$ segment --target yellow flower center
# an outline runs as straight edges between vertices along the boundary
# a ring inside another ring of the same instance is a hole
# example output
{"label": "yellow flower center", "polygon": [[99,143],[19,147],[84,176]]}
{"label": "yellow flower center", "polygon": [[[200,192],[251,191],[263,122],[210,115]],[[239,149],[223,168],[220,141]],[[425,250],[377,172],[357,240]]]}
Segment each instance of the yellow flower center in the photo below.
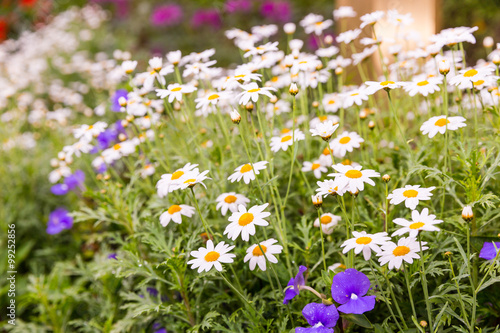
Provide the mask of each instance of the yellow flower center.
{"label": "yellow flower center", "polygon": [[285,128],[281,130],[281,134],[285,134],[291,132],[291,130],[286,128]]}
{"label": "yellow flower center", "polygon": [[358,93],[354,93],[349,96],[356,96],[360,94]]}
{"label": "yellow flower center", "polygon": [[350,142],[351,140],[351,138],[347,136],[346,137],[342,137],[339,141],[339,143],[344,144],[346,144]]}
{"label": "yellow flower center", "polygon": [[328,104],[330,104],[330,105],[335,103],[335,101],[334,100],[330,100],[329,99]]}
{"label": "yellow flower center", "polygon": [[350,170],[345,173],[345,176],[352,179],[356,179],[362,177],[362,173],[360,171],[356,170],[352,169],[354,170]]}
{"label": "yellow flower center", "polygon": [[211,100],[209,101],[216,99],[220,97],[218,94],[213,94],[207,98],[209,99],[207,100]]}
{"label": "yellow flower center", "polygon": [[193,183],[197,180],[195,179],[189,179],[184,182],[185,184],[189,183]]}
{"label": "yellow flower center", "polygon": [[321,116],[319,117],[318,117],[321,122],[323,122],[327,120],[329,118],[326,116]]}
{"label": "yellow flower center", "polygon": [[418,193],[418,191],[411,189],[409,190],[407,190],[403,192],[403,196],[405,196],[407,198],[412,198],[417,197]]}
{"label": "yellow flower center", "polygon": [[87,130],[91,130],[93,127],[93,125],[89,125],[91,126],[88,126]]}
{"label": "yellow flower center", "polygon": [[314,23],[318,26],[322,25],[324,23],[320,21],[321,22],[318,22]]}
{"label": "yellow flower center", "polygon": [[239,78],[237,79],[245,77],[245,75],[241,74],[243,75],[238,75],[233,77],[235,78]]}
{"label": "yellow flower center", "polygon": [[241,167],[240,172],[240,173],[244,173],[248,172],[252,170],[252,166],[249,164],[245,164],[245,165]]}
{"label": "yellow flower center", "polygon": [[329,149],[327,148],[325,148],[322,153],[324,155],[329,155],[330,153]]}
{"label": "yellow flower center", "polygon": [[465,77],[471,77],[475,76],[478,72],[478,71],[474,69],[471,69],[467,71],[462,75]]}
{"label": "yellow flower center", "polygon": [[435,126],[443,127],[444,126],[448,123],[450,123],[448,122],[450,121],[445,118],[441,118],[439,119],[435,122]]}
{"label": "yellow flower center", "polygon": [[409,253],[410,251],[409,247],[405,246],[397,246],[393,251],[393,255],[397,257],[399,256],[403,256]]}
{"label": "yellow flower center", "polygon": [[213,262],[218,260],[220,256],[221,255],[217,252],[215,251],[211,251],[207,253],[204,258],[206,262]]}
{"label": "yellow flower center", "polygon": [[281,142],[285,142],[291,140],[292,138],[292,136],[288,135],[286,136],[285,136],[281,138]]}
{"label": "yellow flower center", "polygon": [[260,91],[260,88],[258,88],[254,89],[248,90],[249,93],[254,93]]}
{"label": "yellow flower center", "polygon": [[473,82],[474,86],[478,86],[483,84],[485,81],[483,80],[479,80],[475,82]]}
{"label": "yellow flower center", "polygon": [[171,90],[171,91],[176,92],[181,90],[183,88],[179,87],[177,87],[172,89]]}
{"label": "yellow flower center", "polygon": [[178,205],[173,205],[168,209],[168,213],[171,215],[180,211],[181,211],[181,207]]}
{"label": "yellow flower center", "polygon": [[237,197],[233,195],[228,195],[224,200],[225,202],[231,204],[229,203],[234,203],[237,199]]}
{"label": "yellow flower center", "polygon": [[342,161],[341,164],[346,165],[350,165],[352,164],[351,160],[347,159],[346,159]]}
{"label": "yellow flower center", "polygon": [[[265,255],[263,254],[267,252],[267,247],[263,245],[261,245],[259,246],[261,247],[257,246],[253,249],[252,254],[255,256],[260,256]],[[261,249],[262,247],[262,251]]]}
{"label": "yellow flower center", "polygon": [[251,213],[245,213],[241,215],[238,221],[238,224],[241,226],[245,226],[251,223],[254,219],[254,215]]}
{"label": "yellow flower center", "polygon": [[114,150],[119,150],[121,147],[121,145],[119,144],[115,144],[113,147]]}
{"label": "yellow flower center", "polygon": [[426,80],[420,82],[419,83],[418,81],[417,86],[424,86],[429,84],[430,83]]}
{"label": "yellow flower center", "polygon": [[380,85],[385,86],[390,85],[388,84],[393,84],[396,82],[390,81],[384,81],[380,83]]}
{"label": "yellow flower center", "polygon": [[176,171],[172,174],[171,180],[175,180],[180,178],[183,174],[184,176],[184,172],[180,170]]}
{"label": "yellow flower center", "polygon": [[273,82],[277,82],[278,81],[278,77],[277,76],[273,76],[275,77],[272,77],[270,81]]}
{"label": "yellow flower center", "polygon": [[319,168],[320,166],[320,164],[318,163],[313,163],[311,167],[312,170],[315,170]]}
{"label": "yellow flower center", "polygon": [[414,229],[419,229],[425,225],[425,223],[421,222],[415,222],[417,223],[413,223],[408,227],[411,229],[416,230]]}
{"label": "yellow flower center", "polygon": [[321,216],[320,220],[321,224],[328,224],[332,221],[332,217],[328,215],[325,215]]}
{"label": "yellow flower center", "polygon": [[362,237],[360,237],[356,239],[356,243],[359,244],[366,245],[370,243],[371,243],[372,239],[372,238],[364,236]]}

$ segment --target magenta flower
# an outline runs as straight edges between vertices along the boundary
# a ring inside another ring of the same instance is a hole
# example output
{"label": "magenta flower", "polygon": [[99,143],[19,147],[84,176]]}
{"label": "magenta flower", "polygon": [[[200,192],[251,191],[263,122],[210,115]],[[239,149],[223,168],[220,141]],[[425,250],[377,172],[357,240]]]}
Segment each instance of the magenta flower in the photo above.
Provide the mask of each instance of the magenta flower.
{"label": "magenta flower", "polygon": [[351,268],[337,274],[333,278],[331,289],[332,298],[338,303],[343,305],[338,307],[338,311],[350,314],[360,314],[372,310],[375,305],[375,300],[376,296],[365,296],[370,288],[370,281],[366,275],[352,268]]}
{"label": "magenta flower", "polygon": [[204,9],[206,10],[201,9],[196,11],[193,15],[191,22],[192,27],[197,28],[201,26],[209,26],[216,29],[220,29],[222,25],[221,18],[219,12],[215,9]]}
{"label": "magenta flower", "polygon": [[261,15],[265,17],[274,21],[281,22],[288,22],[291,17],[291,7],[289,2],[285,1],[271,1],[267,0],[263,2],[263,3],[260,9]]}
{"label": "magenta flower", "polygon": [[171,5],[166,5],[155,8],[151,16],[151,23],[155,26],[170,26],[178,24],[182,21],[183,12],[181,6],[174,4],[169,4]]}
{"label": "magenta flower", "polygon": [[247,12],[251,10],[251,8],[252,4],[250,0],[227,0],[224,6],[224,10],[228,12],[228,13],[243,12]]}

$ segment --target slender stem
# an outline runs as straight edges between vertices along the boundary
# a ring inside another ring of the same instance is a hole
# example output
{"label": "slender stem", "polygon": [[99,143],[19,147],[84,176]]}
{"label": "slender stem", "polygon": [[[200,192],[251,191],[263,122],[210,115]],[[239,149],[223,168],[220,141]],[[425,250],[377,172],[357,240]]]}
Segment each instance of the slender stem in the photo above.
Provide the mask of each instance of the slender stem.
{"label": "slender stem", "polygon": [[213,232],[210,227],[205,220],[203,216],[199,207],[199,205],[194,192],[194,188],[192,187],[191,186],[191,191],[195,205],[197,211],[199,215],[203,225],[208,238],[211,236],[216,240],[215,234]]}
{"label": "slender stem", "polygon": [[433,328],[432,307],[432,306],[429,300],[429,296],[427,282],[425,268],[424,262],[424,258],[420,233],[419,232],[418,236],[420,251],[421,274],[422,278],[422,283],[424,294],[428,319],[429,326],[432,332]]}
{"label": "slender stem", "polygon": [[455,271],[454,273],[453,265],[451,261],[451,257],[449,255],[448,259],[449,259],[450,268],[453,278],[454,283],[455,281],[455,286],[456,286],[459,297],[459,301],[462,313],[463,318],[464,318],[467,325],[470,329],[470,325],[468,321],[467,313],[465,309],[465,305],[464,305],[460,289],[460,287],[456,278]]}
{"label": "slender stem", "polygon": [[318,209],[317,212],[318,214],[319,226],[321,238],[322,252],[322,256],[324,267],[325,272],[327,269],[325,256],[324,241],[323,229],[321,220],[321,216],[320,209]]}
{"label": "slender stem", "polygon": [[[408,274],[408,265],[404,264],[404,265],[403,269],[406,283],[408,293],[411,306],[413,315],[416,321],[418,318],[415,309],[415,308],[411,291]],[[431,329],[432,331],[432,326]]]}
{"label": "slender stem", "polygon": [[389,279],[386,274],[383,274],[384,277],[388,286],[388,289],[396,307],[396,311],[397,311],[400,318],[405,329],[408,329],[408,327],[403,316],[397,300],[395,296],[394,292],[392,289],[392,285]]}

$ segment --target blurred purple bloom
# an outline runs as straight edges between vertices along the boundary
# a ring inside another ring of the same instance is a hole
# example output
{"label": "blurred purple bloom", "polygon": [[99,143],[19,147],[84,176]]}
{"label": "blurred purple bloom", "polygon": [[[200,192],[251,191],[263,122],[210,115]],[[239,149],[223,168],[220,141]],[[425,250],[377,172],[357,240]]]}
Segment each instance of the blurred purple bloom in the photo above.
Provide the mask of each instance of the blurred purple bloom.
{"label": "blurred purple bloom", "polygon": [[308,328],[298,327],[295,330],[296,333],[333,333],[334,331],[333,327],[335,326],[339,318],[339,313],[334,305],[330,305],[328,306],[321,303],[310,303],[305,306],[302,311],[303,316],[305,317],[307,321],[312,327]]}
{"label": "blurred purple bloom", "polygon": [[246,12],[250,11],[251,7],[252,4],[250,0],[227,0],[224,6],[225,11],[229,13],[240,12]]}
{"label": "blurred purple bloom", "polygon": [[486,260],[491,260],[495,258],[497,254],[497,253],[500,249],[500,242],[494,242],[490,241],[492,242],[485,242],[480,252],[479,257]]}
{"label": "blurred purple bloom", "polygon": [[119,103],[119,98],[121,97],[125,97],[123,98],[127,99],[128,93],[128,91],[124,89],[118,89],[114,94],[111,99],[112,103],[111,110],[114,112],[119,112],[121,111],[121,107]]}
{"label": "blurred purple bloom", "polygon": [[115,5],[117,17],[121,19],[125,18],[128,14],[129,10],[127,2],[127,0],[93,0],[92,2],[104,4],[107,3],[111,3]]}
{"label": "blurred purple bloom", "polygon": [[274,21],[281,22],[288,22],[291,18],[291,7],[289,2],[285,1],[272,1],[266,0],[268,1],[264,1],[260,9],[261,15],[265,17]]}
{"label": "blurred purple bloom", "polygon": [[181,22],[183,14],[182,8],[178,5],[174,4],[170,4],[155,8],[150,18],[151,22],[154,26],[170,26],[175,25]]}
{"label": "blurred purple bloom", "polygon": [[167,330],[165,328],[161,328],[161,324],[159,323],[154,323],[152,328],[155,330],[154,333],[167,333]]}
{"label": "blurred purple bloom", "polygon": [[117,260],[117,255],[116,253],[112,253],[108,255],[107,258],[109,259],[113,259]]}
{"label": "blurred purple bloom", "polygon": [[334,41],[336,39],[336,35],[332,33],[324,33],[323,36],[317,36],[314,34],[310,34],[308,38],[307,43],[308,47],[312,50],[316,50],[320,47],[321,43],[320,42],[320,38],[324,39],[324,37],[328,36],[332,36]]}
{"label": "blurred purple bloom", "polygon": [[151,287],[147,287],[146,290],[150,295],[150,296],[155,297],[159,296],[158,295],[158,290],[155,288]]}
{"label": "blurred purple bloom", "polygon": [[95,168],[96,173],[104,173],[107,169],[107,165],[104,163],[100,164],[97,168]]}
{"label": "blurred purple bloom", "polygon": [[64,183],[62,184],[57,184],[51,187],[51,192],[56,195],[64,195],[66,194],[77,187],[82,188],[85,179],[85,175],[83,171],[79,170],[77,170],[72,174],[64,179]]}
{"label": "blurred purple bloom", "polygon": [[99,149],[103,150],[109,148],[117,139],[118,135],[117,130],[110,128],[100,133],[97,137],[97,141]]}
{"label": "blurred purple bloom", "polygon": [[350,314],[361,314],[374,308],[375,304],[375,296],[364,296],[370,288],[370,281],[366,275],[352,268],[351,268],[337,274],[333,278],[331,290],[332,298],[338,303],[343,305],[338,307],[338,311]]}
{"label": "blurred purple bloom", "polygon": [[73,222],[73,218],[69,214],[67,210],[63,208],[58,208],[52,212],[49,216],[46,232],[51,235],[59,233],[65,229],[71,229]]}
{"label": "blurred purple bloom", "polygon": [[290,280],[287,285],[287,287],[292,286],[286,290],[285,291],[285,295],[284,299],[283,304],[288,304],[288,302],[300,293],[299,286],[304,286],[305,282],[303,274],[307,269],[306,267],[301,265],[299,268],[299,271],[295,277],[295,278],[290,279]]}
{"label": "blurred purple bloom", "polygon": [[205,10],[197,10],[193,15],[191,21],[191,25],[195,28],[202,26],[210,26],[213,28],[217,29],[221,28],[222,24],[221,18],[219,12],[215,9],[207,9]]}

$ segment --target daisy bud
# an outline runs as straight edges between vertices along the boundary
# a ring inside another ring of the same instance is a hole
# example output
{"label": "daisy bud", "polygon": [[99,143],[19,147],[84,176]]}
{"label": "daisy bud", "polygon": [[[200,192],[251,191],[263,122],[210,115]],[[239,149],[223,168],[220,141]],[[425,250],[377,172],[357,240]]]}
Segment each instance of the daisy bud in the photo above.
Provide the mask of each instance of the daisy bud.
{"label": "daisy bud", "polygon": [[449,73],[450,69],[450,64],[448,60],[444,59],[440,61],[439,62],[439,72],[443,75],[447,75]]}
{"label": "daisy bud", "polygon": [[372,130],[374,129],[376,125],[374,121],[372,120],[370,120],[368,124],[369,129]]}
{"label": "daisy bud", "polygon": [[321,208],[323,201],[323,199],[321,195],[313,195],[311,196],[313,204],[317,209]]}
{"label": "daisy bud", "polygon": [[181,59],[182,55],[181,51],[177,50],[179,51],[174,51],[167,53],[167,55],[166,56],[168,61],[174,65],[178,65]]}
{"label": "daisy bud", "polygon": [[121,65],[122,68],[126,74],[131,74],[135,69],[137,65],[137,61],[124,61]]}
{"label": "daisy bud", "polygon": [[296,25],[293,23],[286,23],[283,27],[284,32],[287,34],[291,35],[291,34],[295,33],[296,29]]}
{"label": "daisy bud", "polygon": [[337,67],[335,70],[335,74],[337,75],[341,75],[343,73],[343,69],[341,67]]}
{"label": "daisy bud", "polygon": [[298,59],[299,55],[300,55],[300,51],[298,49],[294,49],[293,51],[292,49],[292,55],[294,59]]}
{"label": "daisy bud", "polygon": [[388,183],[390,181],[391,177],[387,174],[386,174],[382,176],[382,180],[386,183]]}
{"label": "daisy bud", "polygon": [[500,55],[496,54],[493,57],[492,62],[497,66],[499,66],[500,64]]}
{"label": "daisy bud", "polygon": [[238,112],[237,110],[233,109],[230,113],[230,115],[231,119],[234,124],[239,124],[241,120],[241,116]]}
{"label": "daisy bud", "polygon": [[284,61],[284,65],[289,68],[293,66],[293,63],[294,59],[293,55],[287,55],[286,57],[285,55]]}
{"label": "daisy bud", "polygon": [[101,174],[97,174],[96,179],[98,180],[102,180],[103,179],[103,175]]}
{"label": "daisy bud", "polygon": [[483,39],[483,45],[485,48],[489,48],[493,47],[494,43],[494,41],[492,37],[490,36],[488,36]]}
{"label": "daisy bud", "polygon": [[125,134],[121,133],[118,135],[118,139],[121,141],[125,141],[127,138]]}
{"label": "daisy bud", "polygon": [[333,37],[330,35],[326,35],[328,36],[325,36],[324,40],[325,44],[330,45],[333,43]]}
{"label": "daisy bud", "polygon": [[126,118],[127,123],[128,122],[132,122],[134,120],[134,116],[132,115],[127,115]]}
{"label": "daisy bud", "polygon": [[319,102],[317,101],[313,101],[312,104],[313,107],[316,108],[319,106]]}
{"label": "daisy bud", "polygon": [[121,107],[125,107],[127,104],[127,100],[126,98],[122,96],[123,97],[119,97],[118,102]]}
{"label": "daisy bud", "polygon": [[73,157],[71,156],[66,156],[65,161],[67,165],[69,165],[73,163]]}
{"label": "daisy bud", "polygon": [[420,320],[420,325],[423,327],[427,327],[428,325],[428,323],[426,321],[422,320],[421,322]]}
{"label": "daisy bud", "polygon": [[245,109],[249,112],[253,111],[254,107],[253,103],[251,102],[250,102],[245,105]]}
{"label": "daisy bud", "polygon": [[105,180],[109,180],[110,179],[110,175],[109,174],[105,174],[103,178]]}
{"label": "daisy bud", "polygon": [[361,119],[363,120],[367,118],[368,114],[366,110],[367,109],[362,109],[359,113],[360,120]]}
{"label": "daisy bud", "polygon": [[203,127],[199,129],[199,133],[202,134],[206,134],[207,133],[207,129]]}
{"label": "daisy bud", "polygon": [[462,211],[462,217],[465,222],[469,222],[473,220],[474,216],[473,214],[472,207],[470,206],[465,206]]}
{"label": "daisy bud", "polygon": [[273,95],[270,99],[270,101],[269,99],[270,103],[275,104],[278,100],[277,96]]}
{"label": "daisy bud", "polygon": [[50,161],[50,163],[51,167],[55,168],[59,166],[59,161],[57,159],[53,158]]}
{"label": "daisy bud", "polygon": [[289,92],[292,96],[296,96],[297,95],[299,91],[297,85],[294,83],[293,83],[290,85]]}
{"label": "daisy bud", "polygon": [[176,111],[180,111],[181,107],[181,104],[179,102],[175,102],[174,105],[174,110]]}
{"label": "daisy bud", "polygon": [[446,256],[451,256],[452,254],[452,252],[448,251],[443,254]]}
{"label": "daisy bud", "polygon": [[64,152],[59,152],[57,156],[58,156],[59,160],[63,161],[64,160],[66,156]]}
{"label": "daisy bud", "polygon": [[121,123],[122,127],[127,127],[129,123],[127,120],[122,120]]}

